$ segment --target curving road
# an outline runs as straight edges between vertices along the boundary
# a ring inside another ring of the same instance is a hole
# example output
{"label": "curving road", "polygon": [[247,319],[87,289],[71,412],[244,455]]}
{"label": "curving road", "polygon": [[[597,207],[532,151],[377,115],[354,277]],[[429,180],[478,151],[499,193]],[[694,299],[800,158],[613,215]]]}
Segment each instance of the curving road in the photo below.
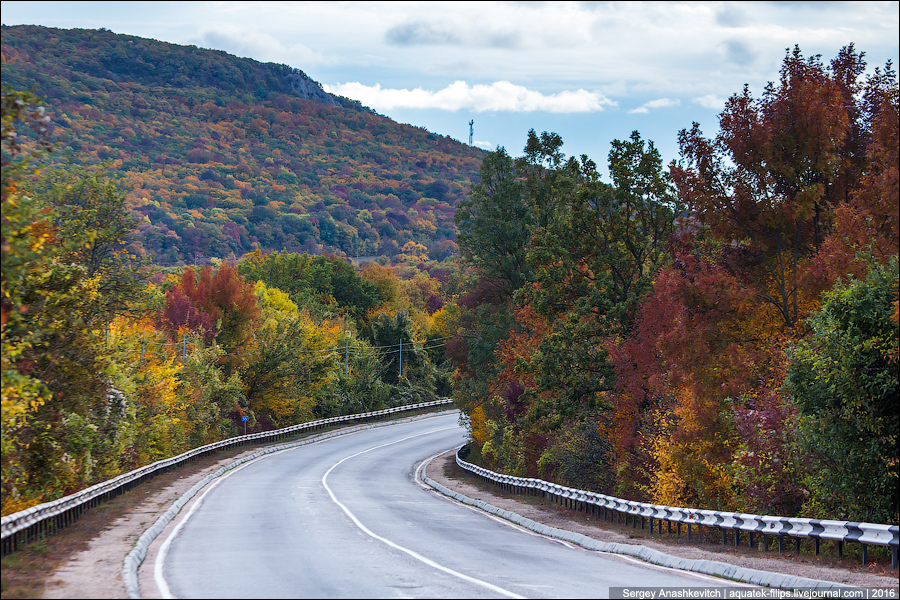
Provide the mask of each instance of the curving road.
{"label": "curving road", "polygon": [[179,516],[180,522],[156,562],[157,582],[163,594],[184,598],[271,598],[294,597],[361,598],[423,597],[438,598],[522,597],[608,597],[608,586],[697,586],[726,585],[722,582],[631,562],[609,555],[587,551],[520,530],[427,490],[414,480],[416,462],[463,443],[466,437],[455,413],[366,430],[273,454],[237,469],[210,486],[192,512]]}

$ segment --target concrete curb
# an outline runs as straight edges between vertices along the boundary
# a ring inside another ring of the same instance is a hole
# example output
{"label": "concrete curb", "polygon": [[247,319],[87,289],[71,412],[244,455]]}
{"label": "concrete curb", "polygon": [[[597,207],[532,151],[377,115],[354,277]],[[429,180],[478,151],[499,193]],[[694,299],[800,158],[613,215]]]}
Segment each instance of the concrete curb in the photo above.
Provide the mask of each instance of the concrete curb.
{"label": "concrete curb", "polygon": [[791,591],[799,588],[825,590],[848,588],[853,587],[833,582],[816,580],[740,567],[716,561],[689,559],[672,556],[640,545],[636,545],[602,542],[578,533],[552,527],[539,523],[510,511],[501,509],[479,500],[475,500],[452,490],[433,480],[423,473],[422,480],[443,494],[465,504],[476,507],[486,512],[503,518],[540,534],[570,542],[589,550],[626,555],[657,565],[709,575],[751,584]]}
{"label": "concrete curb", "polygon": [[202,489],[216,478],[241,465],[271,453],[293,448],[364,430],[398,424],[457,412],[457,408],[383,423],[373,423],[335,431],[310,437],[303,440],[270,447],[231,463],[208,475],[193,486],[167,509],[138,539],[134,547],[123,561],[123,579],[129,598],[141,599],[137,572],[144,559],[151,544],[189,501]]}

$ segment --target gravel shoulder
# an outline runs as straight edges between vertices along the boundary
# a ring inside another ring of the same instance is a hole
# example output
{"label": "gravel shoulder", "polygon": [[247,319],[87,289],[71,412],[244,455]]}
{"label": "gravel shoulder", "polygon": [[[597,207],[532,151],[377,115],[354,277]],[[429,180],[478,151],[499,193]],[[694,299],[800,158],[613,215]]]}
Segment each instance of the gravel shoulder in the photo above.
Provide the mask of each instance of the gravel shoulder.
{"label": "gravel shoulder", "polygon": [[602,542],[632,544],[640,544],[657,551],[682,558],[717,561],[745,568],[761,570],[861,587],[898,587],[897,572],[890,572],[890,557],[885,564],[872,561],[865,568],[854,559],[846,559],[841,563],[834,557],[802,553],[799,557],[792,554],[779,555],[772,551],[765,553],[744,546],[738,549],[718,543],[698,542],[695,535],[691,543],[684,537],[650,535],[649,531],[607,522],[538,497],[507,494],[497,487],[462,469],[456,464],[452,450],[433,460],[425,469],[428,477],[455,492],[515,513],[545,525],[578,533]]}

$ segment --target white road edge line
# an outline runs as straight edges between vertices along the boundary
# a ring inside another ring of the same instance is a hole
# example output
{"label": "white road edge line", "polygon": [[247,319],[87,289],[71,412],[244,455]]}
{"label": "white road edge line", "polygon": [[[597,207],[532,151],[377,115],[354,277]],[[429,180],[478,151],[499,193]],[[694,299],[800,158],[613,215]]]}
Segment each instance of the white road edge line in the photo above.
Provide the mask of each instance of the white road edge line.
{"label": "white road edge line", "polygon": [[676,573],[681,576],[688,576],[707,581],[738,587],[758,588],[759,586],[743,582],[729,580],[700,573],[659,565],[625,555],[595,550],[590,550],[526,528],[507,520],[482,510],[477,507],[468,505],[441,493],[420,479],[420,474],[434,458],[459,449],[457,448],[437,453],[422,461],[415,471],[415,480],[424,488],[435,493],[445,499],[473,511],[483,515],[518,531],[546,539],[560,544],[574,550],[604,554],[611,558],[622,559],[643,566]]}
{"label": "white road edge line", "polygon": [[[246,463],[217,478],[214,482],[205,489],[203,493],[192,505],[188,512],[174,528],[161,545],[157,553],[154,566],[154,580],[163,598],[170,600],[177,598],[171,592],[164,577],[163,570],[163,565],[172,541],[177,535],[185,524],[199,507],[202,503],[206,495],[212,491],[218,484],[240,470],[258,461],[254,460]],[[292,450],[293,448],[278,451],[259,458],[266,458],[285,451]]]}
{"label": "white road edge line", "polygon": [[[342,433],[337,433],[305,444],[301,444],[259,456],[238,467],[232,469],[227,473],[217,478],[211,487],[207,488],[198,500],[192,506],[188,513],[182,517],[182,521],[174,529],[160,547],[156,554],[154,568],[154,579],[160,593],[165,599],[173,599],[178,598],[171,593],[163,574],[163,564],[166,558],[171,541],[200,504],[207,493],[220,482],[235,472],[258,461],[281,453],[310,445],[314,445],[329,441],[335,437],[342,437],[356,434],[369,429],[361,428]],[[447,412],[439,412],[422,417],[426,419],[435,417],[444,416]],[[402,420],[395,424],[403,423],[408,420]],[[137,566],[136,571],[141,567]],[[392,424],[388,423],[380,426]]]}
{"label": "white road edge line", "polygon": [[323,476],[322,483],[334,503],[338,505],[359,529],[371,537],[380,541],[389,546],[407,554],[413,558],[431,567],[468,582],[484,587],[493,592],[512,598],[521,599],[525,597],[500,587],[453,570],[396,543],[373,532],[360,522],[358,518],[343,504],[337,499],[327,483],[327,477],[334,469],[344,462],[359,455],[387,446],[395,444],[417,437],[455,428],[456,427],[446,427],[418,434],[376,446],[346,457],[332,466]]}

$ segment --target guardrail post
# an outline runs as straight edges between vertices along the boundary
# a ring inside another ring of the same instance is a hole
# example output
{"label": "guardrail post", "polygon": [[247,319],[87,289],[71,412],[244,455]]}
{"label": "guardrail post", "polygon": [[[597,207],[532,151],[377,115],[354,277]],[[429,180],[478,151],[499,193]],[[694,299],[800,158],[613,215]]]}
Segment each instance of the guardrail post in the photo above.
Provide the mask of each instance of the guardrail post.
{"label": "guardrail post", "polygon": [[726,531],[724,527],[721,528],[722,538],[722,544],[723,546],[726,545]]}
{"label": "guardrail post", "polygon": [[768,552],[768,536],[767,534],[763,534],[763,548],[764,552]]}
{"label": "guardrail post", "polygon": [[838,544],[838,558],[842,560],[843,554],[843,541],[839,539]]}
{"label": "guardrail post", "polygon": [[819,538],[815,538],[814,545],[814,550],[815,556],[819,556],[820,552],[820,540]]}
{"label": "guardrail post", "polygon": [[897,569],[898,567],[898,548],[899,547],[895,546],[892,549],[892,569]]}
{"label": "guardrail post", "polygon": [[[756,549],[756,547],[754,544],[754,532],[750,531],[749,534],[749,546],[752,548]],[[817,543],[818,545],[818,541],[817,539]]]}
{"label": "guardrail post", "polygon": [[739,545],[739,541],[740,531],[736,529],[734,531],[734,547],[737,549]]}
{"label": "guardrail post", "polygon": [[864,567],[867,563],[867,544],[863,543],[862,546],[862,564]]}
{"label": "guardrail post", "polygon": [[783,553],[783,546],[784,536],[780,534],[779,533],[778,540],[778,550],[779,554]]}
{"label": "guardrail post", "polygon": [[801,550],[801,539],[802,538],[799,537],[795,538],[795,545],[796,553],[799,557]]}

